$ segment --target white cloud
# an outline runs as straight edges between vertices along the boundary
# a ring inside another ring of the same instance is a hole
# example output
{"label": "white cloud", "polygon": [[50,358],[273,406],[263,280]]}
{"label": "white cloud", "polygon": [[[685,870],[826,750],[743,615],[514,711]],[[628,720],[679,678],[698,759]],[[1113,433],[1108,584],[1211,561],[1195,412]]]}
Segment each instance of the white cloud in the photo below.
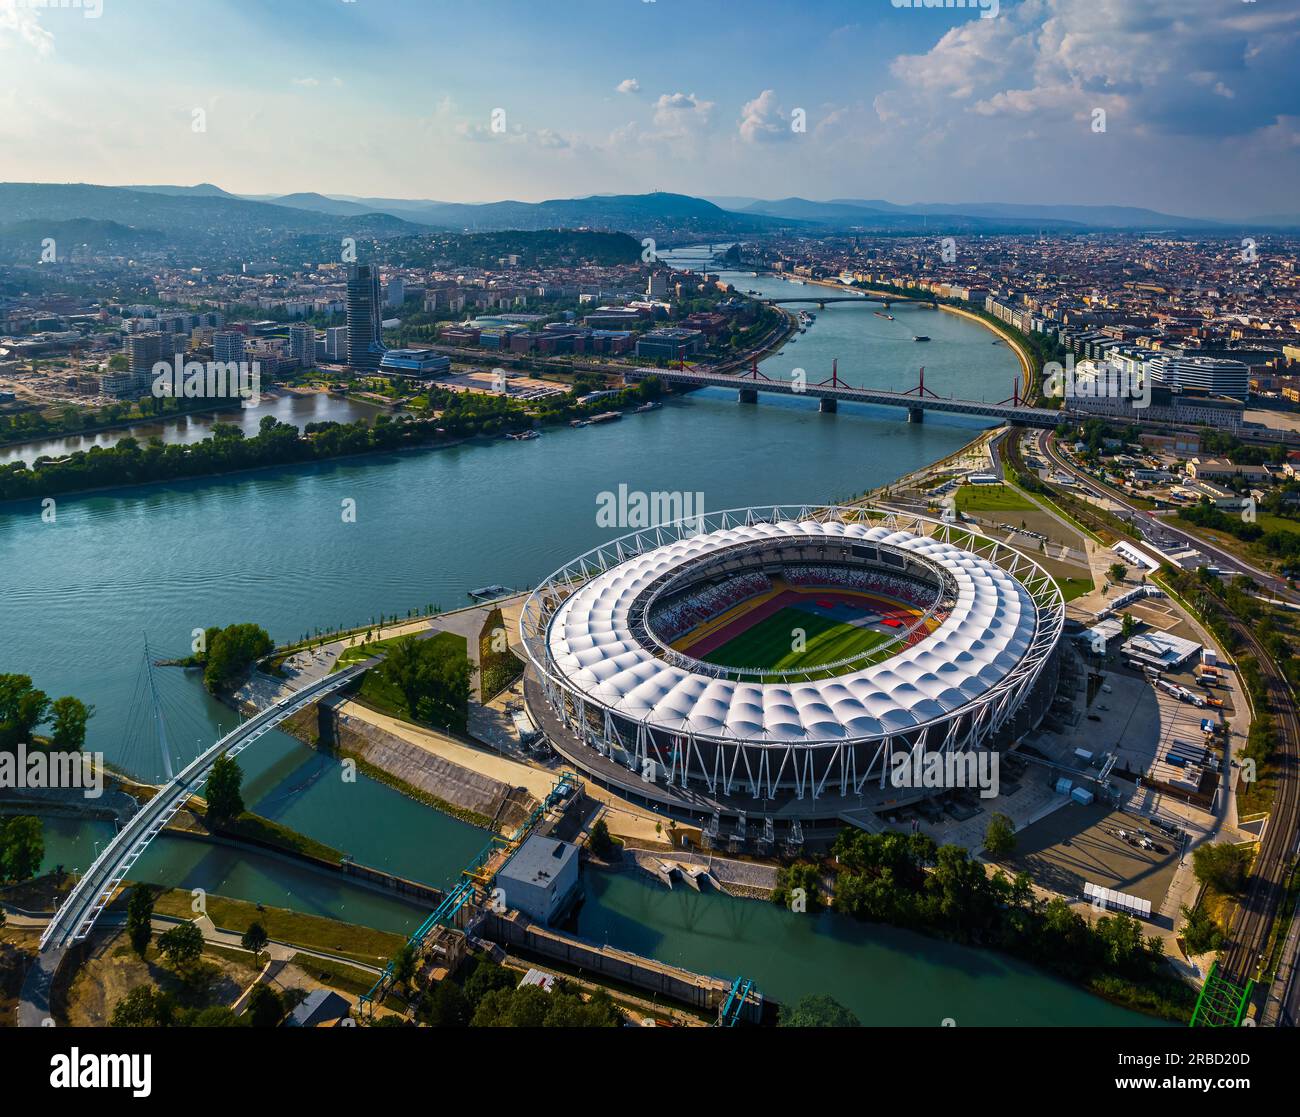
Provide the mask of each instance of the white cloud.
{"label": "white cloud", "polygon": [[654,104],[653,122],[667,134],[684,134],[702,128],[708,124],[714,103],[700,98],[694,93],[687,94],[678,92],[661,94]]}
{"label": "white cloud", "polygon": [[621,94],[634,94],[640,92],[640,85],[637,79],[633,78],[627,78],[620,82],[616,88],[616,91]]}
{"label": "white cloud", "polygon": [[44,57],[52,53],[54,46],[54,35],[41,25],[39,13],[35,7],[18,4],[17,0],[0,0],[0,50],[7,50],[16,47],[27,48],[38,56]]}
{"label": "white cloud", "polygon": [[758,97],[748,102],[742,107],[739,131],[741,138],[747,143],[773,142],[790,138],[793,134],[790,128],[790,119],[778,104],[774,90],[764,89]]}

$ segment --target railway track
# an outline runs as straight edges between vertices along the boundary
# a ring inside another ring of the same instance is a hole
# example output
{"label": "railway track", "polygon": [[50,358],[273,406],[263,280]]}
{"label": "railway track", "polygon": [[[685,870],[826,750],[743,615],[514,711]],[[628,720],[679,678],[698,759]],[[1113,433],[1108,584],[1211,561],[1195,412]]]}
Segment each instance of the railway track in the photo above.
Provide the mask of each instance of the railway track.
{"label": "railway track", "polygon": [[1257,661],[1268,692],[1268,710],[1272,714],[1277,741],[1272,763],[1277,775],[1277,793],[1247,888],[1221,954],[1223,971],[1239,984],[1255,978],[1285,891],[1286,881],[1300,823],[1300,716],[1297,712],[1294,696],[1282,673],[1247,625],[1233,617],[1230,625]]}
{"label": "railway track", "polygon": [[[1283,673],[1248,625],[1225,610],[1223,616],[1244,647],[1256,658],[1267,692],[1266,710],[1272,715],[1277,741],[1271,762],[1277,777],[1277,792],[1245,894],[1238,908],[1220,955],[1220,968],[1224,976],[1241,988],[1257,976],[1286,888],[1286,882],[1300,827],[1300,720],[1294,695]],[[1043,441],[1049,461],[1075,475],[1081,482],[1096,491],[1106,488],[1072,467],[1048,438]],[[1136,515],[1138,511],[1120,497],[1118,501]]]}

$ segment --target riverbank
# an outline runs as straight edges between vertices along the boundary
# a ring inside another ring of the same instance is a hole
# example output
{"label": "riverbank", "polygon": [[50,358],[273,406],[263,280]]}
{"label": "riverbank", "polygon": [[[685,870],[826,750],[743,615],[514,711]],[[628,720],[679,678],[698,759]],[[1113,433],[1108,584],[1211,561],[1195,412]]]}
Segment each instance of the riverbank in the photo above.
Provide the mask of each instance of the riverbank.
{"label": "riverbank", "polygon": [[[473,414],[463,420],[471,431],[457,434],[446,429],[447,417],[417,418],[408,414],[379,424],[360,419],[350,423],[334,423],[309,435],[293,424],[280,424],[276,429],[224,442],[212,436],[195,443],[165,445],[159,453],[137,447],[128,452],[117,444],[94,455],[81,450],[60,461],[32,468],[19,461],[0,467],[0,507],[27,499],[134,488],[144,485],[227,477],[259,470],[333,461],[410,449],[438,449],[477,439],[494,443],[500,434],[568,423],[574,416],[592,415],[601,410],[629,411],[659,396],[657,381],[646,380],[620,390],[619,396],[573,406],[544,419],[520,411],[510,416],[514,421],[486,435],[475,430],[481,421]],[[78,481],[77,471],[110,468],[129,474],[99,485]],[[238,463],[232,468],[222,468],[223,460],[265,456],[272,460]],[[197,451],[211,459],[194,468]],[[292,446],[287,442],[286,427],[296,431]],[[132,470],[150,472],[145,476],[129,476]],[[497,421],[497,417],[487,416],[481,425]]]}
{"label": "riverbank", "polygon": [[[240,410],[242,402],[236,398],[154,416],[142,415],[110,422],[97,423],[73,429],[49,430],[34,434],[25,434],[21,437],[0,439],[0,451],[18,449],[53,439],[92,435],[156,423],[164,423]],[[277,389],[269,389],[262,393],[264,399],[280,398]]]}

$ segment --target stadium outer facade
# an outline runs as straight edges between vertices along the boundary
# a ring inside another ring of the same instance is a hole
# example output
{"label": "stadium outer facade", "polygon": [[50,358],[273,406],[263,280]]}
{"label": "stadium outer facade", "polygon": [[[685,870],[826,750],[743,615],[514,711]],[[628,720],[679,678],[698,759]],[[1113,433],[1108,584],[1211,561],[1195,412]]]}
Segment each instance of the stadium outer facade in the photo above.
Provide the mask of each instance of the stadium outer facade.
{"label": "stadium outer facade", "polygon": [[[528,706],[554,749],[594,779],[637,800],[695,818],[752,811],[788,819],[833,817],[854,809],[878,809],[936,793],[933,789],[899,793],[887,776],[899,750],[948,753],[1000,743],[1037,725],[1053,698],[1057,679],[1056,651],[1066,615],[1060,589],[1035,561],[994,539],[929,518],[884,508],[809,506],[742,507],[633,532],[578,557],[540,583],[523,605],[519,631],[531,663],[525,689]],[[920,621],[938,623],[930,634],[912,633],[836,664],[807,664],[792,673],[717,666],[676,651],[653,630],[655,603],[725,575],[796,564],[836,565],[907,577],[935,592]]]}

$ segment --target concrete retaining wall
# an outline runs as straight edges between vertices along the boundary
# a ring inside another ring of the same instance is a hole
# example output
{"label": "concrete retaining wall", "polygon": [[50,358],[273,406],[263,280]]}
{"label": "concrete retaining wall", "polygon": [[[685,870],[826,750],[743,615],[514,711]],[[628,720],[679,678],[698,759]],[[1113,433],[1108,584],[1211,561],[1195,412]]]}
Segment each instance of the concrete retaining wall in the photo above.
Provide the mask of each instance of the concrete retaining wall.
{"label": "concrete retaining wall", "polygon": [[[730,981],[698,974],[632,953],[578,938],[532,922],[517,913],[497,914],[486,911],[476,931],[479,937],[530,952],[574,968],[657,994],[705,1013],[715,1012],[724,1002],[731,987]],[[758,1023],[762,1015],[762,1000],[750,997],[740,1017],[747,1023]]]}

